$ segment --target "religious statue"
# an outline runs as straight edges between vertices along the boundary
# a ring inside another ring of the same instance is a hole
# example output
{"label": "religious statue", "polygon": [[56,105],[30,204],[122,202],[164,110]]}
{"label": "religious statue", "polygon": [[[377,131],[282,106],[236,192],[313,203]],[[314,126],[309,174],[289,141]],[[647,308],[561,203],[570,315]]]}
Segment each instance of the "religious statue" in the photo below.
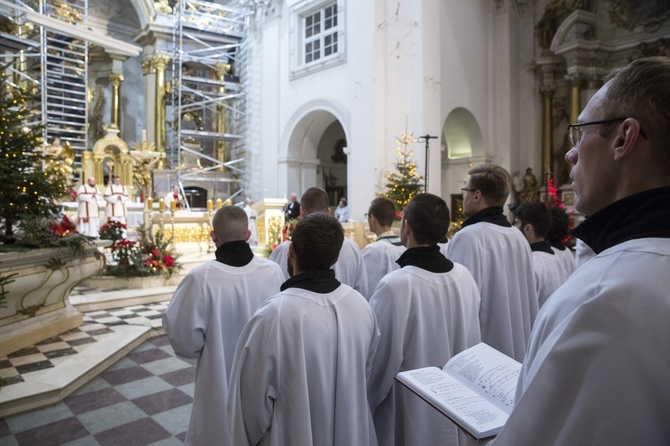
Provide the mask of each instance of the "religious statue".
{"label": "religious statue", "polygon": [[512,180],[513,189],[518,193],[520,203],[530,203],[539,201],[539,194],[538,181],[533,172],[532,168],[527,168],[525,175],[522,176],[518,173]]}
{"label": "religious statue", "polygon": [[53,139],[51,146],[46,146],[44,150],[46,162],[45,165],[45,171],[54,174],[62,176],[63,178],[70,179],[73,173],[74,153],[69,143],[66,142],[62,145],[59,137]]}
{"label": "religious statue", "polygon": [[152,172],[158,162],[165,157],[164,153],[153,151],[154,145],[143,140],[142,145],[135,143],[130,154],[133,160],[133,175],[134,179],[138,184],[145,198],[152,196]]}

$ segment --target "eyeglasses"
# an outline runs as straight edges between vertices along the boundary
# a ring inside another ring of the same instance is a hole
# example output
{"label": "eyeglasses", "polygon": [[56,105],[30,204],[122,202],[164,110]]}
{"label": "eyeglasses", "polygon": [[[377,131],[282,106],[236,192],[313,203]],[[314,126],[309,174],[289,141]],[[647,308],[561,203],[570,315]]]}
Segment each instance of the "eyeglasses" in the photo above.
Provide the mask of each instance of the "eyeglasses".
{"label": "eyeglasses", "polygon": [[463,192],[468,191],[474,192],[478,189],[466,188],[461,188],[462,193]]}
{"label": "eyeglasses", "polygon": [[364,217],[367,218],[373,214],[367,213],[366,214],[365,212]]}
{"label": "eyeglasses", "polygon": [[[568,132],[570,144],[574,147],[579,143],[583,135],[583,132],[580,127],[585,126],[595,125],[602,124],[608,124],[628,119],[628,117],[622,117],[606,120],[594,121],[581,123],[569,124],[568,127]],[[648,139],[644,133],[640,127],[640,134],[646,139]]]}

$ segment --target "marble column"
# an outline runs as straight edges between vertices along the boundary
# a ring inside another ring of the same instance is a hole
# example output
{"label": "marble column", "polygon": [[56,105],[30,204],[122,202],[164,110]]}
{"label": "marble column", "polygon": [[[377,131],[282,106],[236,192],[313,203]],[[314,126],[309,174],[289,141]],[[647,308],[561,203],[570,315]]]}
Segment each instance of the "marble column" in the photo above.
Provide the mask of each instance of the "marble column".
{"label": "marble column", "polygon": [[111,114],[111,125],[121,131],[121,115],[120,92],[120,87],[125,77],[121,74],[113,73],[109,75],[109,79],[112,87],[111,98],[112,105]]}
{"label": "marble column", "polygon": [[[155,139],[154,143],[157,152],[162,153],[166,153],[166,113],[165,96],[166,90],[165,73],[167,65],[169,61],[169,56],[165,55],[155,55],[152,59],[152,66],[155,72]],[[161,169],[165,169],[165,158],[161,158],[158,164],[157,168]]]}

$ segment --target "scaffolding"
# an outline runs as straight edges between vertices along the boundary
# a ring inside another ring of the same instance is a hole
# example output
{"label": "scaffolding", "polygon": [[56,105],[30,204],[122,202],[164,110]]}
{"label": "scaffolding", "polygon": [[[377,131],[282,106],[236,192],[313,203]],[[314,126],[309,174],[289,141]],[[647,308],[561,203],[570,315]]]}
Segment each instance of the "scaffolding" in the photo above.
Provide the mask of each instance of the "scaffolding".
{"label": "scaffolding", "polygon": [[200,181],[227,183],[226,196],[233,196],[240,191],[239,182],[243,172],[244,154],[240,130],[244,124],[244,110],[245,93],[237,74],[240,61],[240,48],[246,32],[246,9],[198,0],[181,0],[175,5],[173,43],[174,53],[172,59],[172,99],[168,119],[172,118],[169,128],[167,157],[179,180]]}

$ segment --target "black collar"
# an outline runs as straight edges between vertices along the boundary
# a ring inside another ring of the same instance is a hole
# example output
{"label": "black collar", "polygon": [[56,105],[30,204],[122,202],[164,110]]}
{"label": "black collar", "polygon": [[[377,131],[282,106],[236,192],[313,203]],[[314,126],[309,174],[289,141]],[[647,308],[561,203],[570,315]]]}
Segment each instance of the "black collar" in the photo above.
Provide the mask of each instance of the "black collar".
{"label": "black collar", "polygon": [[534,243],[530,243],[531,251],[536,252],[543,252],[548,253],[553,255],[555,254],[552,248],[550,243],[547,239],[543,241]]}
{"label": "black collar", "polygon": [[611,247],[629,240],[654,237],[661,238],[670,238],[670,187],[663,187],[646,191],[623,198],[598,211],[589,217],[576,228],[572,230],[572,235],[582,240],[597,254]]}
{"label": "black collar", "polygon": [[289,288],[298,288],[322,294],[326,294],[332,292],[339,287],[341,283],[335,278],[335,271],[331,269],[326,270],[319,270],[309,271],[292,277],[283,283],[281,287],[281,292]]}
{"label": "black collar", "polygon": [[244,241],[233,241],[222,244],[218,247],[215,253],[216,259],[218,261],[229,266],[240,267],[247,265],[253,259],[254,255],[249,245]]}
{"label": "black collar", "polygon": [[439,248],[436,244],[431,246],[423,246],[407,249],[399,258],[396,262],[402,267],[409,266],[415,266],[433,273],[445,273],[451,271],[455,265],[441,253]]}
{"label": "black collar", "polygon": [[466,227],[466,226],[481,222],[486,222],[495,224],[501,226],[505,227],[509,227],[513,226],[509,222],[503,212],[503,207],[498,207],[494,206],[479,211],[469,217],[462,225],[462,227]]}

